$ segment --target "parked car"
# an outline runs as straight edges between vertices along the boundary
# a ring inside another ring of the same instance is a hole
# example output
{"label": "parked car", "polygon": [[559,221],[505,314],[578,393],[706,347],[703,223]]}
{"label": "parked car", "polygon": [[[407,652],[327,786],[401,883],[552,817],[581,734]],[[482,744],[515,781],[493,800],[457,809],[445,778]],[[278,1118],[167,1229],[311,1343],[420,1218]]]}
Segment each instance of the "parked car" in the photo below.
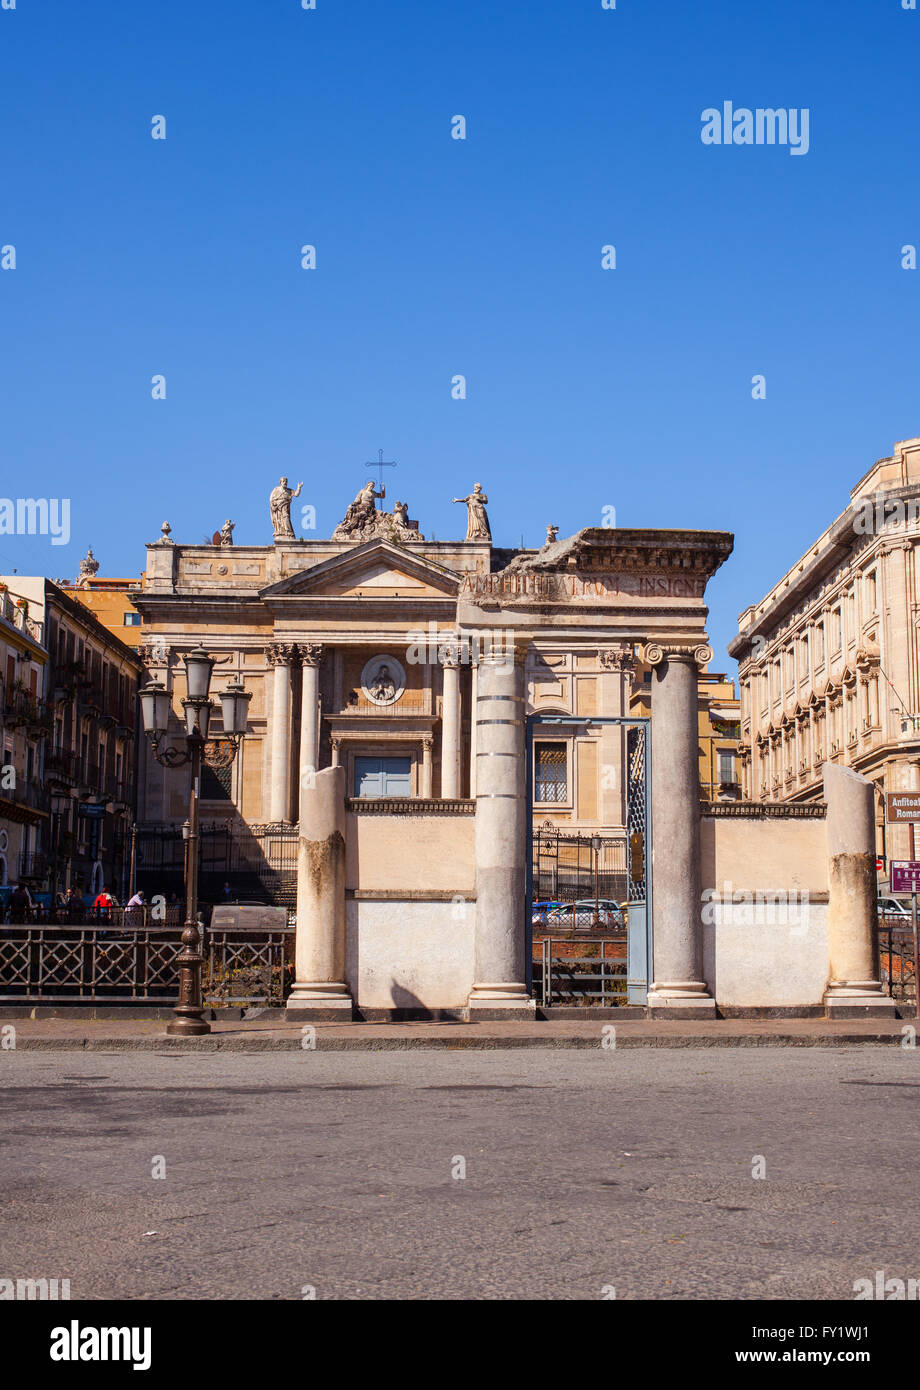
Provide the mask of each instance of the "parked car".
{"label": "parked car", "polygon": [[880,917],[895,917],[911,920],[911,908],[893,897],[880,898],[878,900],[878,912]]}
{"label": "parked car", "polygon": [[532,924],[536,926],[540,926],[545,925],[548,913],[564,906],[564,904],[555,900],[541,900],[532,902]]}
{"label": "parked car", "polygon": [[585,898],[569,903],[556,905],[546,916],[546,925],[560,929],[587,929],[598,927],[607,930],[623,930],[626,926],[626,913],[621,905],[612,899],[599,898],[598,900]]}

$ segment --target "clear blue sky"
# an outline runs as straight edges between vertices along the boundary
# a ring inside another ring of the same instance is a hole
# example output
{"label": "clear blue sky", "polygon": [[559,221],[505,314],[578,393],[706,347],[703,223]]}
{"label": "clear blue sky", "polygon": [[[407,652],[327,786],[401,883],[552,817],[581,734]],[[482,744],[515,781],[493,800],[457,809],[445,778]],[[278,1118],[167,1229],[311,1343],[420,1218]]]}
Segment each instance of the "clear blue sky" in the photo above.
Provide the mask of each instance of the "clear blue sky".
{"label": "clear blue sky", "polygon": [[[400,466],[388,476],[388,498],[406,499],[426,535],[463,535],[465,511],[448,500],[484,482],[496,544],[541,544],[548,521],[567,535],[615,508],[620,526],[724,528],[736,532],[736,552],[709,590],[718,665],[741,608],[761,595],[846,503],[849,486],[898,439],[920,434],[916,340],[920,272],[900,269],[900,246],[920,242],[920,16],[893,0],[706,0],[619,0],[613,12],[596,0],[322,0],[309,12],[296,0],[20,1],[0,14],[0,244],[16,245],[17,269],[0,273],[2,494],[72,498],[72,544],[57,548],[41,537],[0,537],[0,570],[71,576],[90,542],[108,574],[138,574],[165,517],[176,540],[197,541],[232,516],[238,544],[268,542],[267,492],[285,472],[317,509],[317,535],[329,535],[381,445]],[[701,111],[729,100],[739,106],[809,108],[810,150],[701,144]],[[300,269],[301,244],[317,245],[317,270]],[[454,114],[468,119],[466,142],[449,138]],[[166,374],[167,400],[151,400],[153,374]],[[166,142],[150,139],[152,116],[167,117]],[[616,245],[617,270],[601,270],[603,244]],[[467,377],[467,400],[451,400],[451,377]],[[751,400],[751,376],[766,376],[766,400]]]}

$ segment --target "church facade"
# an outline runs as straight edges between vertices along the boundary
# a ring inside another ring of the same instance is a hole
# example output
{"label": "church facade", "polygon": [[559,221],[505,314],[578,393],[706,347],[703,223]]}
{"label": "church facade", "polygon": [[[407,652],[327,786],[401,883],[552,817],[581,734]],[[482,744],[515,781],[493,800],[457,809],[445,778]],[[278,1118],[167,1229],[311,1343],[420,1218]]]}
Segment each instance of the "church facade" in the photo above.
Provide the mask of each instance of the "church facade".
{"label": "church facade", "polygon": [[[675,775],[658,812],[675,857],[656,877],[659,920],[667,918],[669,892],[684,900],[683,917],[699,920],[698,880],[685,874],[698,831],[697,677],[712,656],[706,644],[705,583],[732,550],[726,533],[589,528],[561,542],[552,527],[539,551],[494,547],[482,486],[466,494],[467,534],[461,541],[427,541],[403,503],[383,512],[373,483],[362,489],[329,540],[299,539],[289,521],[293,490],[284,478],[270,496],[271,544],[236,545],[230,521],[208,546],[176,544],[168,531],[148,548],[145,578],[133,601],[143,617],[142,655],[151,679],[171,689],[176,735],[180,734],[185,652],[203,645],[216,660],[212,693],[235,681],[251,692],[248,731],[235,758],[222,758],[219,715],[213,728],[200,809],[203,822],[237,827],[269,859],[272,841],[296,838],[322,775],[332,768],[344,804],[345,884],[344,982],[349,1000],[367,1008],[454,1008],[474,1003],[487,932],[503,942],[504,958],[485,973],[515,977],[485,981],[488,1007],[512,1009],[523,1002],[526,879],[533,827],[558,836],[589,837],[609,852],[619,896],[639,896],[645,875],[630,852],[629,699],[637,652],[657,671],[659,742],[686,742],[687,776]],[[179,827],[187,814],[188,772],[161,766],[148,753],[139,788],[138,824],[140,837]],[[639,860],[647,853],[648,826],[642,829]],[[493,875],[486,861],[503,845]]]}

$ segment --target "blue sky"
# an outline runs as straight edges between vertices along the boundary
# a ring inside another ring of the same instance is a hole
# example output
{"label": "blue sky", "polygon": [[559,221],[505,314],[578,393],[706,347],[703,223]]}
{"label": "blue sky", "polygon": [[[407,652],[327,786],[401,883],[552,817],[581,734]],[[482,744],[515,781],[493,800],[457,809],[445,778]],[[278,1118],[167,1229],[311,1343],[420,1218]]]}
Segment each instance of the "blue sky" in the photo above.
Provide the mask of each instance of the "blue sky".
{"label": "blue sky", "polygon": [[[720,665],[740,610],[763,593],[846,503],[850,486],[895,440],[920,434],[915,338],[920,272],[901,269],[900,246],[920,243],[917,93],[920,15],[895,0],[707,0],[620,0],[611,12],[597,0],[317,0],[314,12],[294,0],[163,0],[155,4],[22,0],[0,14],[0,244],[16,246],[16,270],[0,272],[2,494],[72,498],[72,544],[52,547],[48,537],[0,536],[0,570],[71,576],[90,542],[108,574],[138,574],[165,517],[178,541],[198,541],[232,516],[238,544],[270,541],[267,494],[284,472],[317,509],[317,535],[329,535],[381,448],[400,465],[388,473],[388,498],[407,499],[426,536],[462,537],[466,514],[449,500],[484,482],[496,544],[541,544],[548,521],[566,535],[616,509],[618,525],[734,530],[736,552],[710,587],[710,629]],[[729,100],[737,107],[809,108],[810,148],[702,145],[701,112]],[[317,246],[317,270],[300,269],[302,244]],[[451,139],[451,116],[467,118],[467,140]],[[151,377],[166,375],[166,400],[151,400]],[[150,138],[152,116],[166,116],[166,141]],[[616,246],[617,269],[601,269],[602,245]],[[454,374],[467,377],[467,399],[451,399]],[[766,399],[752,400],[753,375],[766,377]]]}

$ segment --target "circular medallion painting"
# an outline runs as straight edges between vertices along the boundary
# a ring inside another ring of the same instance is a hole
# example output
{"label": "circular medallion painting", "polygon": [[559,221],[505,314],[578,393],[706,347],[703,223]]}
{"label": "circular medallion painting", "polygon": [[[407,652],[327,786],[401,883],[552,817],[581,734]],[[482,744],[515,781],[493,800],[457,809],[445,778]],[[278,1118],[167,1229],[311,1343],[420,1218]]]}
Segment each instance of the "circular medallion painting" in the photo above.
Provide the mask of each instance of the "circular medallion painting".
{"label": "circular medallion painting", "polygon": [[404,668],[395,658],[385,655],[379,655],[370,659],[363,668],[361,678],[362,690],[367,699],[376,705],[389,705],[397,702],[405,690],[406,680]]}

